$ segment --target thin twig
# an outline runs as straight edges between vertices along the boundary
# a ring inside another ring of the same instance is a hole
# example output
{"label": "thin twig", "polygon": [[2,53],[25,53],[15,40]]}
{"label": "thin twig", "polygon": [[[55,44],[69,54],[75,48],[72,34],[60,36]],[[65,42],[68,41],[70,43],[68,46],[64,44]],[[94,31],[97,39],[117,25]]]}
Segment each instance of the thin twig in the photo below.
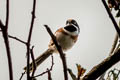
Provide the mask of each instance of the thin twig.
{"label": "thin twig", "polygon": [[33,63],[33,69],[32,76],[34,76],[35,72],[37,67],[36,66],[34,55],[33,50],[34,46],[33,45],[32,49],[30,49],[32,61]]}
{"label": "thin twig", "polygon": [[109,16],[112,21],[117,32],[120,38],[120,29],[115,20],[112,14],[111,13],[110,9],[109,9],[105,0],[102,0],[103,3],[105,8],[106,8],[106,10]]}
{"label": "thin twig", "polygon": [[51,75],[51,73],[49,69],[47,69],[48,71],[48,80],[52,80]]}
{"label": "thin twig", "polygon": [[23,77],[26,72],[23,72],[19,80],[22,80]]}
{"label": "thin twig", "polygon": [[[8,37],[16,40],[26,45],[28,43],[16,37],[9,35],[8,36]],[[1,30],[0,30],[1,33],[3,31]],[[0,20],[0,24],[1,26],[1,22]],[[3,24],[2,23],[2,25],[3,25]]]}
{"label": "thin twig", "polygon": [[30,57],[30,45],[32,33],[33,27],[35,16],[36,2],[36,0],[33,0],[33,10],[31,14],[32,14],[32,18],[29,32],[27,43],[26,45],[27,49],[27,80],[30,80],[30,73],[29,69],[30,65],[29,67]]}
{"label": "thin twig", "polygon": [[49,72],[47,71],[52,71],[54,63],[53,55],[51,55],[52,60],[52,64],[49,70],[48,67],[46,71],[41,73],[41,74],[34,76],[34,78],[37,77],[41,76],[47,73]]}
{"label": "thin twig", "polygon": [[93,67],[89,73],[86,73],[88,74],[84,76],[82,80],[95,80],[107,70],[119,61],[120,61],[120,57],[119,59],[120,55],[120,49],[118,49],[114,54],[109,56],[109,57],[104,60],[99,64],[97,66]]}
{"label": "thin twig", "polygon": [[6,32],[8,29],[9,17],[9,0],[6,0],[6,22],[5,24],[6,28]]}
{"label": "thin twig", "polygon": [[9,35],[8,36],[8,37],[16,40],[26,45],[28,43],[16,37]]}
{"label": "thin twig", "polygon": [[60,54],[60,58],[61,58],[63,64],[64,76],[65,80],[68,80],[67,67],[65,55],[62,50],[61,46],[59,45],[58,44],[58,43],[55,36],[53,34],[48,26],[49,25],[44,25],[46,28],[52,39],[57,49]]}

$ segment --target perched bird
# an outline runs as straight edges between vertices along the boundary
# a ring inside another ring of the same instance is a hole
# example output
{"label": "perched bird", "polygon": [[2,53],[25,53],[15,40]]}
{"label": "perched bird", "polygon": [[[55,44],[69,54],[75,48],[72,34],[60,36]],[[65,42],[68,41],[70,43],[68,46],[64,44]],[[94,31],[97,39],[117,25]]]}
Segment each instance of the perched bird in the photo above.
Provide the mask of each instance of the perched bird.
{"label": "perched bird", "polygon": [[[56,34],[54,34],[56,38],[58,43],[61,47],[64,52],[71,48],[76,42],[78,38],[79,32],[80,34],[80,29],[78,24],[77,23],[74,19],[68,19],[66,22],[66,26],[58,29],[55,33]],[[54,44],[52,40],[51,40],[48,46],[48,49],[41,55],[35,59],[35,62],[37,68],[45,59],[46,59],[53,53],[58,53],[58,52],[55,45]],[[31,62],[29,70],[32,71],[33,67]],[[27,67],[24,67],[25,72],[27,69]]]}

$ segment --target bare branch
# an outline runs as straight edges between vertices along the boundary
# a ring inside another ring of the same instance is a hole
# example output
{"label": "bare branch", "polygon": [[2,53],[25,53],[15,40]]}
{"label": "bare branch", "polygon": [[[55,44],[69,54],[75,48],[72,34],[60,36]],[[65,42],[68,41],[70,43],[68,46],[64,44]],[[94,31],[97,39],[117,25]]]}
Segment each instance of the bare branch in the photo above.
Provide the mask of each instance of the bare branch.
{"label": "bare branch", "polygon": [[32,33],[33,27],[35,16],[36,2],[36,0],[33,0],[33,10],[31,14],[32,14],[32,18],[29,32],[27,43],[26,45],[27,49],[27,80],[30,80],[30,73],[29,69],[30,55],[30,45]]}
{"label": "bare branch", "polygon": [[112,21],[117,32],[120,38],[120,31],[119,27],[116,22],[112,14],[111,13],[110,9],[108,7],[106,2],[104,1],[106,0],[102,0],[103,3],[109,16]]}
{"label": "bare branch", "polygon": [[51,73],[49,69],[47,69],[48,71],[48,80],[52,80],[51,75]]}
{"label": "bare branch", "polygon": [[49,70],[48,67],[46,71],[41,73],[41,74],[34,76],[33,78],[41,76],[49,72],[48,71],[50,72],[51,71],[52,71],[54,63],[53,55],[51,55],[52,60],[52,64]]}
{"label": "bare branch", "polygon": [[110,52],[110,55],[114,52],[118,41],[118,34],[116,33],[114,41]]}
{"label": "bare branch", "polygon": [[19,80],[22,80],[23,77],[26,72],[23,72]]}
{"label": "bare branch", "polygon": [[9,72],[10,80],[13,80],[13,75],[12,62],[10,49],[8,37],[8,33],[6,32],[7,31],[2,29],[2,32],[4,40],[7,53],[8,61],[9,68]]}
{"label": "bare branch", "polygon": [[8,37],[16,40],[26,45],[28,43],[16,37],[10,36],[12,35],[8,35]]}
{"label": "bare branch", "polygon": [[[111,50],[109,54],[109,56],[112,55],[113,55],[113,54],[116,50],[118,48],[116,48],[118,41],[118,34],[116,33],[115,37]],[[103,80],[106,73],[106,72],[102,74],[98,80]]]}
{"label": "bare branch", "polygon": [[112,55],[111,55],[107,58],[104,60],[99,64],[92,68],[90,72],[88,74],[84,76],[82,80],[95,80],[96,79],[101,75],[107,70],[119,61],[120,61],[120,57],[119,59],[120,55],[120,49],[116,50],[116,52]]}
{"label": "bare branch", "polygon": [[32,61],[33,63],[33,70],[32,75],[33,77],[36,70],[37,67],[36,66],[34,55],[33,50],[34,46],[33,45],[32,49],[30,49]]}
{"label": "bare branch", "polygon": [[8,62],[9,72],[9,76],[10,80],[13,80],[13,74],[12,61],[10,49],[8,35],[8,30],[9,16],[9,0],[6,0],[6,21],[5,26],[3,24],[0,19],[0,26],[4,40],[5,45],[7,54]]}
{"label": "bare branch", "polygon": [[[118,39],[120,35],[118,34],[120,34],[120,30],[119,27],[116,22],[112,14],[111,15],[111,10],[108,8],[111,8],[110,5],[114,3],[110,3],[112,2],[109,0],[108,3],[109,7],[107,5],[105,1],[106,0],[102,0],[103,3],[108,13],[108,14],[112,21],[117,32],[115,36],[115,38],[110,52],[109,55],[113,55],[114,51],[117,51],[115,50],[117,45]],[[100,80],[104,78],[106,71],[104,74],[103,73],[99,79]],[[117,6],[115,1],[113,0],[116,6]],[[109,1],[110,1],[110,2],[109,3]]]}
{"label": "bare branch", "polygon": [[[16,37],[9,35],[8,36],[8,37],[16,40],[26,45],[28,43]],[[0,29],[2,25],[3,28],[4,26],[0,20]],[[1,30],[0,30],[1,33],[3,31]]]}
{"label": "bare branch", "polygon": [[60,54],[60,58],[61,58],[63,64],[64,76],[65,80],[68,80],[67,67],[65,55],[62,50],[62,49],[60,45],[58,45],[56,38],[53,34],[48,26],[49,25],[44,25],[46,28],[52,39],[57,49]]}
{"label": "bare branch", "polygon": [[9,18],[9,0],[6,0],[6,24],[5,22],[6,32],[8,28]]}

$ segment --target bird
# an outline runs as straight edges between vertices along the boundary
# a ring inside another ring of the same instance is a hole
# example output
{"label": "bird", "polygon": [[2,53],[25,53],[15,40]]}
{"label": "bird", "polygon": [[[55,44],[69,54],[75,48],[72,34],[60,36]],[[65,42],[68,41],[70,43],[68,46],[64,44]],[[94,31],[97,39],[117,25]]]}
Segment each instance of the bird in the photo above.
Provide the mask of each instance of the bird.
{"label": "bird", "polygon": [[[78,23],[77,24],[76,20],[72,19],[68,19],[66,22],[65,26],[58,29],[54,34],[58,43],[61,47],[63,51],[64,52],[72,48],[73,46],[76,42],[78,38],[80,31],[80,29]],[[36,68],[37,67],[45,60],[52,54],[54,53],[58,53],[57,49],[53,41],[51,40],[53,39],[51,39],[48,46],[48,49],[35,59]],[[31,73],[33,69],[33,62],[31,62],[29,66],[29,69]],[[24,70],[27,71],[27,67],[28,66],[24,67]]]}

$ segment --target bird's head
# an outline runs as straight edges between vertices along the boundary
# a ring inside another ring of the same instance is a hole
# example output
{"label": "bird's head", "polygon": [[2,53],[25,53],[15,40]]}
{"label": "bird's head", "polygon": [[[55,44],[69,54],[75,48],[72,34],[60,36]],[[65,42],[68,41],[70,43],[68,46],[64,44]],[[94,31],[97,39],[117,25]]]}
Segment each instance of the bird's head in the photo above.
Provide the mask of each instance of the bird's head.
{"label": "bird's head", "polygon": [[80,30],[78,23],[73,19],[68,19],[66,22],[66,26],[63,28],[69,32],[79,34]]}

